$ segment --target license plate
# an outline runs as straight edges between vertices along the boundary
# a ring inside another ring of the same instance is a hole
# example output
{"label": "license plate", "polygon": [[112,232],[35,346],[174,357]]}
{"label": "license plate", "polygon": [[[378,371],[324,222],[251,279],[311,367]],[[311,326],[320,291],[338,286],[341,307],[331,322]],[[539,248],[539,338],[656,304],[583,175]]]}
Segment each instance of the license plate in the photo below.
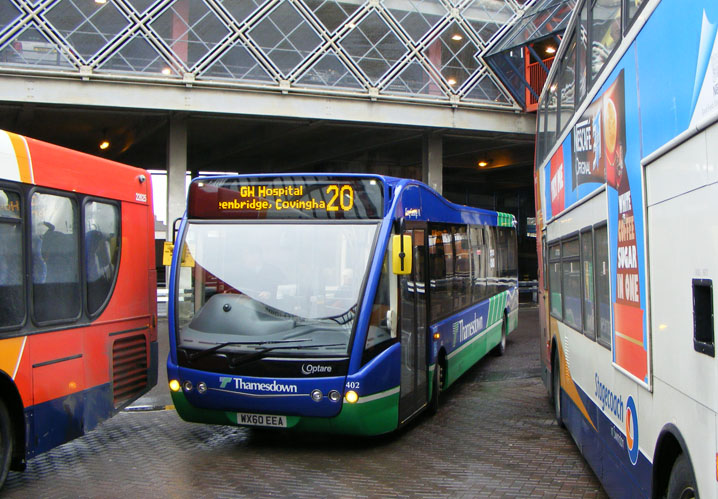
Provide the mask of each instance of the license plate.
{"label": "license plate", "polygon": [[241,425],[271,427],[276,427],[287,428],[287,420],[286,416],[278,415],[259,414],[241,413],[237,413],[237,423]]}

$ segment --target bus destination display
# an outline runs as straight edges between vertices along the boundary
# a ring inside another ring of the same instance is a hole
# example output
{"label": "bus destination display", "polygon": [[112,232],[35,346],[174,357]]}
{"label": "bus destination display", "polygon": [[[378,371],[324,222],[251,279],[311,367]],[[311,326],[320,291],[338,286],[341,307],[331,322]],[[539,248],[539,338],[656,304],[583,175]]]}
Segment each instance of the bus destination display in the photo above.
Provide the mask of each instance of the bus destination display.
{"label": "bus destination display", "polygon": [[302,176],[278,179],[258,177],[245,177],[206,179],[194,182],[190,188],[189,200],[190,216],[197,218],[226,219],[352,219],[381,218],[383,209],[383,185],[379,179],[350,177],[313,177]]}

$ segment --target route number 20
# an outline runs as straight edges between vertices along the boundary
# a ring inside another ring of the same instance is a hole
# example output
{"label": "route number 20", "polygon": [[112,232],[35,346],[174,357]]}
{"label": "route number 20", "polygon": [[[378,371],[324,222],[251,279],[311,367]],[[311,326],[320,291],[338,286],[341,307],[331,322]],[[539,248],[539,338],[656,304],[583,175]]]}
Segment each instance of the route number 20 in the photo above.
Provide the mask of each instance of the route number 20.
{"label": "route number 20", "polygon": [[349,185],[329,185],[327,188],[327,194],[332,196],[327,205],[327,211],[337,211],[340,209],[347,212],[353,208],[354,196],[353,188]]}

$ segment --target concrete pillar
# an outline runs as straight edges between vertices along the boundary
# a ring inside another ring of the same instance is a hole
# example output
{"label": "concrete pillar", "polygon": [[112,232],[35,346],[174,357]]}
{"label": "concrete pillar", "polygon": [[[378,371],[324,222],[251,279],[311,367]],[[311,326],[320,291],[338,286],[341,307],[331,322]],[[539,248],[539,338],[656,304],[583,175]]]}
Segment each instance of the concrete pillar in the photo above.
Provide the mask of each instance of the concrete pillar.
{"label": "concrete pillar", "polygon": [[173,225],[175,220],[183,215],[186,203],[185,184],[185,179],[187,168],[187,116],[173,114],[170,116],[167,158],[167,240],[171,242],[173,235]]}
{"label": "concrete pillar", "polygon": [[424,135],[423,140],[422,163],[422,181],[441,194],[443,190],[443,140],[441,134],[429,132]]}

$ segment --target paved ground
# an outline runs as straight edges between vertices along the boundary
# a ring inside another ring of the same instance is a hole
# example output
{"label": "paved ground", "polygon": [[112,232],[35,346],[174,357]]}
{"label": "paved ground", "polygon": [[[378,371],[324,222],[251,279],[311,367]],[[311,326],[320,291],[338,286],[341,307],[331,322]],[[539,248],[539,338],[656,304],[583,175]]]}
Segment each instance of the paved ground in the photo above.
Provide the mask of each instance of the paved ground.
{"label": "paved ground", "polygon": [[[519,328],[509,339],[506,356],[485,358],[444,394],[438,414],[420,418],[406,430],[387,437],[365,439],[272,433],[268,431],[192,424],[181,421],[173,410],[138,410],[123,412],[89,434],[30,461],[24,473],[11,472],[3,493],[8,497],[214,497],[497,497],[606,497],[596,479],[566,431],[556,426],[547,395],[539,377],[537,309],[521,308]],[[157,404],[169,399],[164,381],[139,406]]]}

